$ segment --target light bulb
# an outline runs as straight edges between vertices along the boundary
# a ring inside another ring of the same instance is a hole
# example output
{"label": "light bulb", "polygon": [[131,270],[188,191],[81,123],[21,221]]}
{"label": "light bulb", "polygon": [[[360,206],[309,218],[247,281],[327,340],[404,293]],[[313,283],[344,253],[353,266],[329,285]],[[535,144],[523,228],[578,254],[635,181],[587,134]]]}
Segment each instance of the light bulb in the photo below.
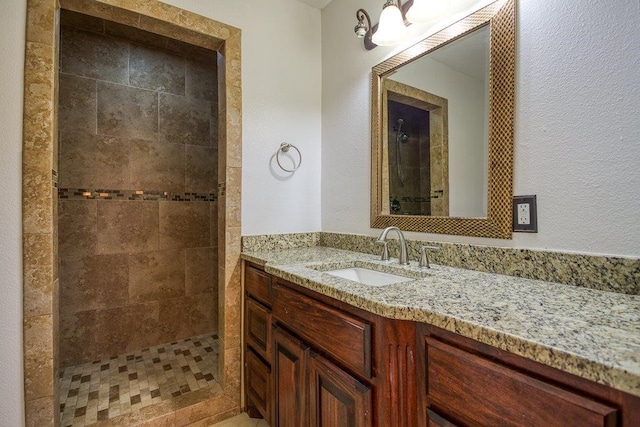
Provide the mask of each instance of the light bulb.
{"label": "light bulb", "polygon": [[413,4],[406,14],[407,20],[412,23],[425,23],[434,21],[444,16],[448,12],[450,4],[450,0],[414,0]]}
{"label": "light bulb", "polygon": [[373,43],[380,46],[390,46],[401,42],[407,33],[407,29],[403,19],[402,14],[393,0],[386,3],[380,16],[378,27],[377,31],[373,34],[372,39]]}

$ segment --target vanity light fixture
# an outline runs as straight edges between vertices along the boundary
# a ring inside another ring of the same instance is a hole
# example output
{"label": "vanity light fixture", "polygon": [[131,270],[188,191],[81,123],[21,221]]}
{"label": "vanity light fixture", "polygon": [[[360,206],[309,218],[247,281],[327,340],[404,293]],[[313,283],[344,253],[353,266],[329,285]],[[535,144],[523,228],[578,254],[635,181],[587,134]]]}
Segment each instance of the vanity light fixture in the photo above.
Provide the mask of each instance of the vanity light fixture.
{"label": "vanity light fixture", "polygon": [[364,46],[368,51],[378,46],[391,46],[400,43],[405,37],[407,33],[407,26],[413,23],[424,23],[433,21],[443,16],[449,8],[449,0],[409,0],[403,5],[401,0],[386,0],[377,25],[372,26],[369,14],[363,9],[357,9],[356,16],[358,22],[354,29],[356,36],[364,39]]}

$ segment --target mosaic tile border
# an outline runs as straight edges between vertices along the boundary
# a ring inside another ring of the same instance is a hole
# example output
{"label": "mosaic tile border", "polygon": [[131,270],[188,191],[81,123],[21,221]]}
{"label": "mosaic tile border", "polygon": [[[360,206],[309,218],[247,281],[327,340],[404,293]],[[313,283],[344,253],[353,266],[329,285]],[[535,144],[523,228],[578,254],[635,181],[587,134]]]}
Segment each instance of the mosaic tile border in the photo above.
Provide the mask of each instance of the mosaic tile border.
{"label": "mosaic tile border", "polygon": [[182,192],[169,192],[153,190],[132,190],[110,189],[92,189],[70,188],[60,188],[58,191],[58,197],[62,200],[91,200],[95,199],[106,200],[155,200],[178,201],[194,201],[215,202],[219,199],[216,194],[212,193]]}
{"label": "mosaic tile border", "polygon": [[[512,248],[487,246],[431,241],[407,240],[409,260],[418,261],[422,245],[440,246],[442,250],[429,254],[432,263],[479,271],[558,283],[631,295],[640,295],[640,258],[626,258]],[[253,236],[242,236],[242,251],[257,251],[308,247],[316,245],[371,254],[380,254],[380,247],[375,243],[376,237],[370,236],[323,232],[311,233]],[[389,244],[391,255],[397,254],[397,239],[391,239]]]}

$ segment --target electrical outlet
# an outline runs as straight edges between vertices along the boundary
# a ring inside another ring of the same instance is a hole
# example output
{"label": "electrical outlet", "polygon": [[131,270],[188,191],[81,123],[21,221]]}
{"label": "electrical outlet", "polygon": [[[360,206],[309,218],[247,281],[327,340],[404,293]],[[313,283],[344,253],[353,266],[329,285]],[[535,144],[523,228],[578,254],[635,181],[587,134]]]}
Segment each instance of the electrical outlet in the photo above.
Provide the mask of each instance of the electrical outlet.
{"label": "electrical outlet", "polygon": [[517,204],[517,221],[519,225],[529,225],[530,223],[530,204],[528,203],[521,203]]}
{"label": "electrical outlet", "polygon": [[528,232],[537,233],[536,195],[531,195],[529,196],[513,196],[513,232]]}

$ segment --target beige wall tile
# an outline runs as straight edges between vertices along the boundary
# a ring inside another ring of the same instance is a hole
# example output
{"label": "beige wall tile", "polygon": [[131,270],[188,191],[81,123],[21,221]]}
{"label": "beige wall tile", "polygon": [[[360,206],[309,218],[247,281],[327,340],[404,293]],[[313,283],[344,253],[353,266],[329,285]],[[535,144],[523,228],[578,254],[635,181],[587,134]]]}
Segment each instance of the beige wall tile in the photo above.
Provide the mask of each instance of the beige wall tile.
{"label": "beige wall tile", "polygon": [[140,15],[134,11],[127,10],[122,7],[124,0],[60,0],[60,3],[63,8],[93,16],[110,20],[135,27],[137,27],[140,19]]}
{"label": "beige wall tile", "polygon": [[47,44],[27,42],[25,53],[24,100],[24,118],[23,122],[24,142],[24,149],[32,149],[52,151],[54,121],[54,81],[55,77],[54,68],[54,46]]}
{"label": "beige wall tile", "polygon": [[[214,275],[214,254],[215,250],[211,248],[190,248],[186,250],[185,287],[187,295],[192,295],[204,293],[213,293],[217,279]],[[217,297],[214,305],[217,305]],[[214,283],[214,277],[216,281]]]}
{"label": "beige wall tile", "polygon": [[185,146],[181,144],[171,144],[137,140],[132,140],[130,150],[130,182],[133,189],[156,190],[175,192],[181,192],[185,190]]}
{"label": "beige wall tile", "polygon": [[163,202],[160,202],[160,249],[198,247],[208,247],[210,240],[209,230],[210,224],[210,210],[208,202]]}
{"label": "beige wall tile", "polygon": [[[210,246],[214,248],[218,247],[218,226],[217,221],[218,223],[218,201],[209,203],[210,209]],[[217,251],[216,254],[217,257]]]}
{"label": "beige wall tile", "polygon": [[[223,395],[221,395],[205,401],[196,403],[185,408],[180,409],[176,411],[175,420],[175,427],[192,426],[196,423],[203,420],[208,420],[212,417],[228,411],[235,407],[234,402]],[[212,425],[210,424],[200,424],[203,425]]]}
{"label": "beige wall tile", "polygon": [[185,254],[183,249],[171,249],[173,250],[154,251],[129,256],[129,299],[131,303],[160,300],[185,295]]}
{"label": "beige wall tile", "polygon": [[180,14],[180,23],[185,27],[201,33],[221,39],[227,39],[238,29],[210,19],[186,10],[182,10]]}
{"label": "beige wall tile", "polygon": [[102,134],[149,140],[156,140],[158,130],[158,96],[157,92],[100,81],[97,86],[98,96],[98,108],[97,119],[98,133]]}
{"label": "beige wall tile", "polygon": [[125,305],[128,300],[128,290],[129,270],[126,254],[111,254],[107,255],[96,255],[77,258],[61,258],[60,296],[62,304],[61,309],[66,313],[115,307]]}
{"label": "beige wall tile", "polygon": [[26,402],[26,408],[25,427],[53,427],[55,424],[55,418],[58,412],[54,406],[54,399],[52,396],[48,396],[35,400]]}
{"label": "beige wall tile", "polygon": [[60,366],[65,367],[97,359],[98,355],[96,345],[97,327],[95,310],[90,311],[72,312],[61,311],[60,316]]}
{"label": "beige wall tile", "polygon": [[240,400],[241,380],[240,382],[242,369],[241,356],[241,347],[237,347],[224,350],[225,355],[224,374],[224,387],[225,395],[239,404]]}
{"label": "beige wall tile", "polygon": [[131,47],[131,52],[129,64],[130,74],[130,84],[131,86],[183,96],[185,95],[185,59],[181,57],[162,50],[157,50],[141,45],[133,44]]}
{"label": "beige wall tile", "polygon": [[226,225],[229,227],[240,227],[241,223],[241,186],[242,172],[241,168],[227,168],[227,191],[225,197],[225,209]]}
{"label": "beige wall tile", "polygon": [[65,200],[61,199],[59,202],[59,214],[58,221],[59,229],[58,248],[60,257],[73,257],[96,254],[97,248],[97,200]]}
{"label": "beige wall tile", "polygon": [[95,80],[60,73],[59,80],[58,124],[59,131],[82,131],[90,133],[96,133],[96,128],[97,96]]}
{"label": "beige wall tile", "polygon": [[53,320],[51,315],[44,315],[33,317],[25,318],[24,323],[24,366],[25,388],[25,400],[29,401],[53,395],[54,380],[53,371]]}
{"label": "beige wall tile", "polygon": [[22,166],[23,174],[23,231],[26,233],[53,233],[53,206],[52,191],[53,187],[52,174],[51,152],[36,150],[25,150],[23,153],[23,162]]}
{"label": "beige wall tile", "polygon": [[122,4],[125,9],[154,17],[163,21],[170,22],[175,24],[178,23],[178,17],[181,9],[170,5],[159,2],[151,2],[143,0],[123,0]]}
{"label": "beige wall tile", "polygon": [[60,69],[62,73],[68,74],[123,84],[127,84],[129,80],[128,64],[129,60],[129,43],[119,39],[85,31],[80,31],[64,25],[61,29],[60,50]]}
{"label": "beige wall tile", "polygon": [[135,253],[158,250],[158,202],[152,201],[98,201],[97,214],[98,231],[97,244],[97,250],[99,254],[118,253]]}
{"label": "beige wall tile", "polygon": [[129,176],[129,143],[127,139],[85,133],[63,132],[60,138],[60,170],[59,187],[64,188],[105,189],[130,189]]}
{"label": "beige wall tile", "polygon": [[215,173],[217,160],[213,148],[190,145],[186,145],[186,166],[185,189],[188,192],[216,193],[217,185],[217,177]]}
{"label": "beige wall tile", "polygon": [[210,134],[211,106],[210,102],[191,98],[180,97],[170,94],[160,93],[159,110],[160,120],[159,124],[160,140],[164,142],[177,143],[205,146],[210,146]]}
{"label": "beige wall tile", "polygon": [[56,0],[29,0],[27,3],[27,21],[29,24],[27,27],[26,40],[32,42],[37,42],[52,45],[55,38],[55,20]]}
{"label": "beige wall tile", "polygon": [[27,234],[23,236],[24,260],[24,313],[25,317],[30,317],[48,314],[52,314],[53,290],[53,264],[55,264],[52,237],[50,234]]}

